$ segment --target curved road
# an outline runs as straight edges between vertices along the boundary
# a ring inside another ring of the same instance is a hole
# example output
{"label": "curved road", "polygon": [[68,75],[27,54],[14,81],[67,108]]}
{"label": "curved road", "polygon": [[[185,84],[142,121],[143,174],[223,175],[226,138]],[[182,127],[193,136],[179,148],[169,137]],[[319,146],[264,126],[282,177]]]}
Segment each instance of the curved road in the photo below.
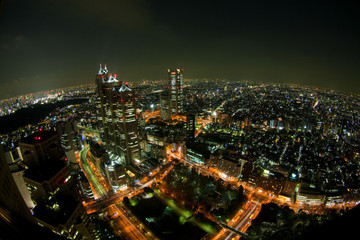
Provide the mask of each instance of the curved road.
{"label": "curved road", "polygon": [[90,147],[88,146],[79,151],[80,162],[80,166],[85,174],[90,183],[90,184],[94,190],[94,194],[97,199],[100,198],[105,197],[107,194],[106,190],[104,188],[100,183],[98,179],[95,175],[93,171],[87,161],[86,157]]}

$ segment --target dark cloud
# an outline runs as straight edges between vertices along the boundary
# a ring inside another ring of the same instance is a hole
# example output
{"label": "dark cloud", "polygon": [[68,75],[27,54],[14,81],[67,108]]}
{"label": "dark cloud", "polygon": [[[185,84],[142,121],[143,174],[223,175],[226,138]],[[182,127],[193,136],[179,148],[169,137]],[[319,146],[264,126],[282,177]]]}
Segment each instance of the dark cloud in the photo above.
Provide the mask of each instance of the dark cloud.
{"label": "dark cloud", "polygon": [[358,69],[359,63],[359,18],[353,1],[228,1],[224,2],[202,1],[156,1],[136,0],[122,1],[108,0],[98,1],[66,0],[62,1],[48,0],[29,1],[21,0],[6,1],[0,21],[0,65],[2,69],[0,76],[1,98],[27,93],[28,92],[93,82],[98,63],[107,63],[111,71],[118,73],[120,77],[129,81],[135,81],[143,79],[165,79],[167,67],[178,66],[185,68],[185,76],[189,78],[226,78],[232,80],[240,80],[245,79],[266,82],[291,82],[358,92],[360,88]]}

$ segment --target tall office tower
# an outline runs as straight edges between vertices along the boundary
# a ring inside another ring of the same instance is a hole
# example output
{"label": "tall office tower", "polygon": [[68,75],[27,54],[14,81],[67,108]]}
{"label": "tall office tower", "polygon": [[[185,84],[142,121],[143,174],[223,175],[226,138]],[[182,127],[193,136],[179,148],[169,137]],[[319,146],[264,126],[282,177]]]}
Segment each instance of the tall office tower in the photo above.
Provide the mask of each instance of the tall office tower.
{"label": "tall office tower", "polygon": [[95,198],[93,192],[92,192],[90,184],[84,173],[81,171],[78,175],[78,179],[81,196],[82,200],[85,201],[89,200],[94,200]]}
{"label": "tall office tower", "polygon": [[0,210],[1,218],[8,219],[11,224],[12,217],[25,219],[31,221],[32,219],[30,212],[22,197],[11,173],[7,163],[5,159],[5,156],[3,152],[2,146],[0,144],[0,187],[1,185],[0,194]]}
{"label": "tall office tower", "polygon": [[50,164],[54,161],[54,164],[56,164],[57,160],[65,161],[66,157],[65,152],[61,145],[61,142],[59,137],[55,132],[51,131],[46,131],[39,129],[41,130],[27,137],[22,139],[19,145],[24,161],[29,168],[32,167],[37,168]]}
{"label": "tall office tower", "polygon": [[104,70],[100,64],[100,69],[96,79],[98,99],[97,107],[100,133],[106,149],[112,153],[120,157],[120,163],[131,164],[135,162],[140,162],[141,152],[138,127],[138,121],[136,117],[136,99],[135,94],[129,87],[128,83],[122,82],[116,79],[116,75],[109,74],[105,64]]}
{"label": "tall office tower", "polygon": [[39,223],[55,232],[67,237],[74,239],[82,238],[89,239],[95,237],[94,228],[85,210],[76,194],[75,179],[71,177],[65,153],[60,144],[60,137],[53,131],[39,131],[22,139],[19,144],[24,160],[28,167],[25,171],[23,176],[26,184],[30,190],[32,198],[35,204],[35,208],[33,210],[34,216]]}
{"label": "tall office tower", "polygon": [[62,146],[66,150],[64,151],[75,150],[79,150],[80,148],[79,140],[77,136],[79,132],[77,126],[77,121],[73,119],[65,119],[56,123],[56,130],[60,137]]}
{"label": "tall office tower", "polygon": [[171,114],[179,114],[183,112],[183,70],[179,69],[168,69],[168,75],[170,90],[170,94],[169,105]]}
{"label": "tall office tower", "polygon": [[193,141],[195,138],[195,130],[196,118],[194,114],[188,114],[186,119],[187,131],[187,137],[189,141]]}
{"label": "tall office tower", "polygon": [[15,182],[20,193],[28,208],[32,210],[35,206],[31,198],[30,192],[24,180],[24,178],[23,176],[26,169],[25,168],[22,161],[18,161],[18,162],[10,164],[8,166]]}
{"label": "tall office tower", "polygon": [[106,145],[109,149],[111,145],[111,140],[114,136],[111,137],[111,129],[113,128],[113,124],[111,120],[113,109],[114,108],[112,103],[113,95],[112,88],[120,83],[116,78],[116,76],[109,75],[106,65],[103,69],[101,63],[100,65],[99,71],[96,77],[97,95],[97,102],[96,104],[98,120],[98,128],[100,132],[100,135],[103,141],[103,145]]}
{"label": "tall office tower", "polygon": [[160,96],[160,117],[164,120],[168,121],[171,120],[171,115],[169,107],[169,100],[170,98],[169,91],[164,91]]}
{"label": "tall office tower", "polygon": [[66,157],[68,158],[69,162],[75,164],[72,166],[78,166],[75,154],[75,151],[81,149],[80,142],[79,132],[77,126],[77,121],[71,118],[65,120],[65,119],[61,121],[58,121],[56,125],[56,131],[59,135],[61,140],[61,144],[62,146],[65,150]]}
{"label": "tall office tower", "polygon": [[33,236],[37,239],[44,239],[63,240],[67,239],[56,234],[46,228],[42,227],[36,223],[36,219],[31,214],[19,191],[17,184],[11,173],[3,152],[2,146],[0,146],[0,187],[1,185],[0,194],[0,239],[26,239]]}

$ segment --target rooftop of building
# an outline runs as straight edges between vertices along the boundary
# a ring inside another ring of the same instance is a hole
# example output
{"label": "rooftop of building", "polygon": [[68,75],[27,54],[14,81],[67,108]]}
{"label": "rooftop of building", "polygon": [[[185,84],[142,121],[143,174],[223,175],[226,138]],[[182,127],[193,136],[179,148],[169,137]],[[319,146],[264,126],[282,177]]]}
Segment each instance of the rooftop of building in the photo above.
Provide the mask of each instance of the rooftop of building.
{"label": "rooftop of building", "polygon": [[52,131],[44,130],[40,129],[40,130],[26,137],[21,139],[20,143],[33,144],[37,144],[45,141],[57,135],[58,134],[54,131]]}
{"label": "rooftop of building", "polygon": [[22,161],[18,161],[13,163],[12,163],[8,165],[11,172],[12,173],[20,172],[21,171],[25,170],[25,167],[23,162]]}
{"label": "rooftop of building", "polygon": [[55,160],[54,161],[50,161],[46,163],[40,165],[36,167],[31,167],[25,170],[24,175],[26,178],[39,182],[39,183],[45,181],[49,180],[54,176],[62,169],[66,166],[66,161]]}
{"label": "rooftop of building", "polygon": [[7,222],[4,218],[0,218],[0,239],[15,240],[22,239],[26,239],[30,236],[34,236],[38,240],[46,240],[50,239],[55,240],[65,240],[68,239],[53,232],[49,229],[45,227],[41,227],[41,226],[28,220],[16,215],[16,214],[12,213],[11,218],[11,223]]}
{"label": "rooftop of building", "polygon": [[76,198],[69,195],[63,194],[60,190],[53,198],[58,200],[51,203],[50,202],[44,203],[39,203],[34,209],[34,216],[47,223],[55,227],[60,224],[65,224],[69,219],[78,206],[81,204]]}
{"label": "rooftop of building", "polygon": [[207,148],[210,147],[206,144],[195,142],[197,143],[188,142],[187,141],[186,146],[189,152],[190,148],[191,150],[196,152],[202,155],[206,158],[209,158],[211,153],[209,149]]}
{"label": "rooftop of building", "polygon": [[89,144],[90,146],[90,150],[92,154],[96,157],[101,158],[105,153],[106,155],[106,152],[104,148],[99,144],[96,142],[92,141],[91,140]]}

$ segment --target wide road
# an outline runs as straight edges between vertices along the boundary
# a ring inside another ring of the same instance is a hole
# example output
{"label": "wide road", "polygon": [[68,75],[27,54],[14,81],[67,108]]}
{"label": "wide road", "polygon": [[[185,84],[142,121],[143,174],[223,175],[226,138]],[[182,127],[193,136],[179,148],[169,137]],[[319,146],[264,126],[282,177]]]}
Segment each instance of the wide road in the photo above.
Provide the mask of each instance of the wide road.
{"label": "wide road", "polygon": [[[126,189],[125,191],[111,197],[99,201],[86,203],[85,207],[88,213],[95,212],[102,209],[107,205],[106,211],[107,215],[112,219],[113,226],[117,235],[122,237],[126,239],[156,239],[151,232],[148,232],[144,230],[138,230],[141,229],[140,224],[135,221],[133,216],[129,216],[124,210],[118,208],[115,204],[111,204],[111,201],[119,202],[124,196],[129,196],[134,193],[134,189]],[[91,186],[94,194],[97,198],[106,197],[107,193],[104,186],[102,186],[99,180],[94,173],[87,161],[87,152],[89,151],[89,147],[86,147],[79,152],[79,164],[83,170],[85,174],[88,179]],[[148,181],[155,181],[153,179]],[[100,206],[96,206],[97,203]]]}
{"label": "wide road", "polygon": [[88,180],[95,196],[96,198],[97,199],[103,197],[107,195],[107,193],[105,189],[100,183],[98,179],[93,171],[87,161],[87,154],[90,148],[88,145],[87,147],[86,147],[79,151],[80,163],[81,164],[79,164]]}
{"label": "wide road", "polygon": [[[258,203],[252,202],[249,206],[238,218],[238,220],[230,224],[232,227],[233,228],[239,231],[244,231],[244,229],[247,229],[248,225],[250,225],[251,220],[253,219],[255,214],[254,213],[258,206]],[[239,235],[233,232],[229,232],[231,233],[224,234],[218,239],[223,239],[227,240],[232,239],[239,239]]]}
{"label": "wide road", "polygon": [[115,204],[108,207],[107,210],[108,215],[110,216],[113,221],[112,222],[114,227],[117,231],[122,233],[121,236],[126,238],[127,239],[139,240],[144,239],[154,239],[152,235],[143,230],[139,223],[135,222],[132,216],[128,216],[126,212],[122,209],[118,208]]}
{"label": "wide road", "polygon": [[155,172],[151,176],[143,178],[143,179],[139,181],[140,182],[133,187],[128,187],[128,188],[113,195],[107,197],[95,202],[88,203],[85,207],[88,213],[91,213],[99,211],[104,208],[108,207],[109,205],[116,204],[123,200],[124,197],[129,197],[129,198],[136,194],[144,188],[149,186],[157,181],[162,179],[163,178],[173,169],[174,165],[169,163],[162,166],[161,170]]}

